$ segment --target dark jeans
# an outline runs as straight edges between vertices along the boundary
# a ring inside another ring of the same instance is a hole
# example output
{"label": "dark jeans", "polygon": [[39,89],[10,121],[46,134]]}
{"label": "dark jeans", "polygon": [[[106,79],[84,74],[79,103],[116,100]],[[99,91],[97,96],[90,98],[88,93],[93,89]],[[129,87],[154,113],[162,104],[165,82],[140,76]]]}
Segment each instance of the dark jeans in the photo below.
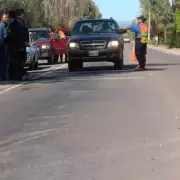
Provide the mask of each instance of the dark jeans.
{"label": "dark jeans", "polygon": [[1,44],[0,47],[0,78],[4,78],[6,76],[6,72],[7,58],[8,58],[7,55],[6,46],[3,44]]}
{"label": "dark jeans", "polygon": [[13,49],[9,49],[10,59],[10,64],[9,71],[10,79],[13,80],[21,80],[24,75],[26,74],[26,70],[24,69],[24,65],[26,56],[26,52],[22,51],[15,50]]}
{"label": "dark jeans", "polygon": [[135,54],[137,59],[139,63],[140,68],[145,68],[146,60],[147,48],[147,44],[145,44],[141,43],[140,39],[136,39],[135,44]]}

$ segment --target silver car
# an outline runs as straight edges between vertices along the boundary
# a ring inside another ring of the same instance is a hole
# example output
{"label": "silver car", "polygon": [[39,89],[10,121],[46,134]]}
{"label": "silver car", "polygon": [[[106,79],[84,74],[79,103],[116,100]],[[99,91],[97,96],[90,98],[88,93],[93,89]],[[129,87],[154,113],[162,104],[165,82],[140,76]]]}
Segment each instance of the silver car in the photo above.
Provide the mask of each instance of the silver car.
{"label": "silver car", "polygon": [[25,64],[25,65],[29,67],[30,70],[38,69],[38,65],[39,51],[37,45],[34,43],[35,44],[31,43],[29,47],[26,47],[27,57]]}
{"label": "silver car", "polygon": [[130,43],[131,41],[129,36],[128,35],[125,35],[123,36],[124,40],[125,43]]}

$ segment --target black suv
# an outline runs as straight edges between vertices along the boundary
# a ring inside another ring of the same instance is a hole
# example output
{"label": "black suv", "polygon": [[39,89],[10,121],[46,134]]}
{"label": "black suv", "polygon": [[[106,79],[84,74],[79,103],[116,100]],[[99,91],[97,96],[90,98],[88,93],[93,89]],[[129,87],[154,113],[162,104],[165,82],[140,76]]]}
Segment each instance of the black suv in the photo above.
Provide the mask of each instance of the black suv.
{"label": "black suv", "polygon": [[122,69],[123,67],[123,58],[124,42],[123,38],[121,34],[123,34],[127,32],[124,30],[120,30],[118,23],[113,19],[88,19],[86,20],[80,20],[76,22],[73,29],[67,45],[68,51],[68,65],[69,71],[75,71],[79,69],[83,68],[83,62],[97,62],[104,61],[113,62],[114,64],[114,68],[117,69]]}

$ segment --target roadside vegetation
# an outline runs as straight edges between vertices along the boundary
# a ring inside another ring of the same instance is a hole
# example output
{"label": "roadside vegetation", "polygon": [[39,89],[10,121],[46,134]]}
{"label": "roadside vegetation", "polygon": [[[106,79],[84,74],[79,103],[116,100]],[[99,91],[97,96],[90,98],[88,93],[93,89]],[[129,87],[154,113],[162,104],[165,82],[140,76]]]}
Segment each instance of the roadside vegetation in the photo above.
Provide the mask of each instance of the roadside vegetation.
{"label": "roadside vegetation", "polygon": [[[155,22],[156,26],[156,31],[158,32],[158,36],[152,39],[150,43],[153,44],[162,44],[166,45],[170,48],[180,48],[180,0],[172,0],[172,4],[171,4],[169,0],[150,0],[150,4],[151,20]],[[140,2],[141,13],[147,17],[148,17],[149,7],[149,0],[139,0]],[[179,9],[178,7],[179,5]]]}
{"label": "roadside vegetation", "polygon": [[16,0],[0,0],[0,10],[6,10],[18,8],[23,8],[26,12],[26,18],[29,25],[29,26],[34,27],[41,27],[45,26],[54,29],[61,26],[66,26],[71,27],[76,20],[80,18],[86,17],[87,18],[97,18],[101,17],[101,14],[98,7],[93,0],[20,0],[22,1]]}

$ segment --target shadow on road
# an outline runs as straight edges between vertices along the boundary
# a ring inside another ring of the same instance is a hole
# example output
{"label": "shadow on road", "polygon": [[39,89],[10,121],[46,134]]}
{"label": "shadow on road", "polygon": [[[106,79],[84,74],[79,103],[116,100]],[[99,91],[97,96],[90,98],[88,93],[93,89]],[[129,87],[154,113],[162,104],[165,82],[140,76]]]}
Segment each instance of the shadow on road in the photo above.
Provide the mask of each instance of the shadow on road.
{"label": "shadow on road", "polygon": [[180,63],[149,63],[148,62],[147,67],[150,66],[179,66],[180,64]]}
{"label": "shadow on road", "polygon": [[[101,77],[107,75],[121,75],[123,74],[135,72],[134,69],[137,66],[135,65],[125,65],[124,70],[114,70],[113,66],[102,66],[86,67],[79,71],[75,72],[71,72],[71,73],[66,69],[55,70],[47,75],[42,77],[36,78],[36,79],[31,81],[31,83],[35,82],[46,83],[53,83],[67,81],[73,78],[87,78],[87,81],[89,77]],[[148,68],[147,71],[160,71],[165,70],[164,68]],[[140,72],[136,72],[139,73],[143,73],[144,71]]]}
{"label": "shadow on road", "polygon": [[[37,81],[41,83],[54,83],[64,81],[68,81],[68,79],[75,78],[73,77],[79,78],[98,77],[108,75],[118,75],[130,73],[135,72],[134,70],[136,66],[137,65],[125,65],[123,70],[114,70],[113,66],[100,66],[86,67],[81,70],[74,72],[69,73],[67,69],[52,70],[49,74],[46,74],[46,76],[42,76],[40,75],[50,71],[47,66],[43,68],[44,67],[40,67],[42,71],[38,71],[30,72],[30,75],[32,79],[33,80],[27,81],[27,85],[29,83],[36,83]],[[3,81],[5,82],[0,82],[0,85],[7,85],[5,84],[15,85],[19,83],[18,81]],[[160,71],[165,70],[165,68],[149,68],[145,71]],[[139,73],[143,73],[144,71],[140,72],[136,72]]]}

